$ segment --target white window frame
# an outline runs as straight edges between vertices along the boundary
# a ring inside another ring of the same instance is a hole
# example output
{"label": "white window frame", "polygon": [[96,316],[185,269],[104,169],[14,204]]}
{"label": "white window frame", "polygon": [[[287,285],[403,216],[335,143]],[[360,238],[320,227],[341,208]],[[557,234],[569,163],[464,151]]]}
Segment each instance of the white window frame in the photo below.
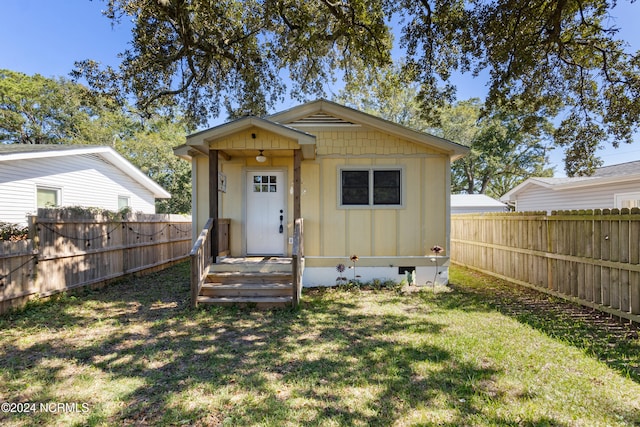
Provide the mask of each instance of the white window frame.
{"label": "white window frame", "polygon": [[[41,207],[39,206],[38,205],[38,194],[40,190],[50,191],[55,192],[56,198],[56,205],[52,207],[61,207],[62,205],[62,189],[58,187],[49,186],[45,185],[36,185],[36,191],[35,204],[36,210]],[[46,208],[48,207],[43,207]]]}
{"label": "white window frame", "polygon": [[120,201],[122,200],[126,200],[127,204],[126,207],[129,208],[131,207],[131,197],[127,195],[118,195],[118,202],[117,207],[118,205],[118,210],[124,209],[125,208],[120,206]]}
{"label": "white window frame", "polygon": [[[377,165],[373,166],[351,165],[342,165],[337,168],[337,205],[339,209],[405,209],[406,179],[405,166],[401,165]],[[369,203],[365,205],[360,205],[342,204],[342,171],[369,171]],[[387,205],[377,204],[373,204],[373,171],[400,171],[400,203]]]}
{"label": "white window frame", "polygon": [[640,201],[640,192],[631,192],[629,193],[622,193],[614,194],[614,199],[615,207],[620,209],[621,207],[622,209],[622,204],[625,200],[629,200]]}

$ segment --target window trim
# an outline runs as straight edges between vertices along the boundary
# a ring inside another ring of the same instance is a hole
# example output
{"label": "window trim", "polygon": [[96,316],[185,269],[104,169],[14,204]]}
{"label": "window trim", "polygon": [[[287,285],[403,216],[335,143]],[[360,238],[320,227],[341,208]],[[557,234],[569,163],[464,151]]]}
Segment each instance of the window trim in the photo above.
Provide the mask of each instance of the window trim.
{"label": "window trim", "polygon": [[[57,208],[62,206],[62,189],[59,187],[50,186],[46,185],[36,185],[36,193],[35,202],[36,210],[42,208],[38,204],[38,194],[40,190],[50,191],[55,192],[56,196],[56,205],[52,208]],[[43,207],[46,208],[51,208],[49,207]]]}
{"label": "window trim", "polygon": [[[126,208],[130,208],[132,207],[131,202],[131,196],[127,195],[122,195],[122,194],[117,196],[118,204],[118,211]],[[127,203],[126,207],[120,207],[120,201],[126,199]]]}
{"label": "window trim", "polygon": [[[338,209],[364,209],[368,210],[375,209],[405,209],[406,180],[405,178],[406,174],[404,165],[340,165],[337,169],[337,205]],[[342,171],[369,171],[369,203],[361,205],[342,204]],[[374,190],[373,175],[374,171],[400,171],[400,204],[373,204]]]}
{"label": "window trim", "polygon": [[625,193],[615,193],[614,195],[614,199],[615,207],[617,208],[621,208],[622,204],[623,201],[628,200],[633,200],[637,201],[640,200],[640,192],[629,192]]}

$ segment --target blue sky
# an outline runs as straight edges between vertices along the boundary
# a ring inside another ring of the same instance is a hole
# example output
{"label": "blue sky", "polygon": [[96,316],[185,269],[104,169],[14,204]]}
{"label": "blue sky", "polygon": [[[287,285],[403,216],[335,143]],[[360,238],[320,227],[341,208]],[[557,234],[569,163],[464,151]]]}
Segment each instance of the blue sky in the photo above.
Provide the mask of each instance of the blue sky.
{"label": "blue sky", "polygon": [[[100,13],[105,7],[105,2],[100,0],[2,0],[2,16],[0,20],[0,40],[2,40],[0,52],[0,67],[29,74],[38,73],[46,77],[68,76],[76,60],[93,59],[104,64],[117,65],[119,61],[117,55],[127,47],[130,39],[130,26],[125,23],[114,26]],[[628,42],[632,51],[640,51],[640,27],[637,22],[640,12],[640,1],[632,4],[627,0],[618,0],[618,5],[612,12],[613,23],[621,29],[620,38]],[[599,152],[606,165],[640,160],[640,134],[636,134],[636,143],[622,145],[617,149],[606,147]],[[458,80],[458,99],[467,99],[471,97],[483,97],[485,93],[485,82],[471,77]],[[556,170],[556,176],[563,176],[562,153],[556,148],[550,158]],[[298,103],[292,102],[281,107],[290,108]]]}

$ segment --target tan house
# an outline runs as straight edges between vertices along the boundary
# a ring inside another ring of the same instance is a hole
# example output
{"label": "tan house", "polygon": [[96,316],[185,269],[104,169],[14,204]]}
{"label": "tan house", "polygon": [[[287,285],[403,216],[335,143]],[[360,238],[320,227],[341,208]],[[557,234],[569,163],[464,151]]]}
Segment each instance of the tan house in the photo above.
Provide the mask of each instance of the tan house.
{"label": "tan house", "polygon": [[[295,219],[302,218],[304,222],[304,286],[336,285],[337,265],[353,266],[350,256],[357,255],[356,270],[360,280],[384,279],[401,280],[407,271],[415,271],[417,285],[434,280],[437,263],[439,272],[445,272],[448,259],[450,206],[450,162],[467,154],[467,147],[427,134],[422,133],[326,100],[317,100],[264,118],[246,117],[188,136],[186,145],[176,148],[176,154],[191,161],[193,174],[193,229],[202,230],[209,218],[228,221],[228,248],[218,248],[219,234],[227,232],[222,226],[213,227],[214,253],[222,253],[232,259],[251,257],[292,257]],[[443,253],[436,257],[430,250],[436,245],[444,247]],[[346,270],[344,275],[351,279],[352,271]]]}

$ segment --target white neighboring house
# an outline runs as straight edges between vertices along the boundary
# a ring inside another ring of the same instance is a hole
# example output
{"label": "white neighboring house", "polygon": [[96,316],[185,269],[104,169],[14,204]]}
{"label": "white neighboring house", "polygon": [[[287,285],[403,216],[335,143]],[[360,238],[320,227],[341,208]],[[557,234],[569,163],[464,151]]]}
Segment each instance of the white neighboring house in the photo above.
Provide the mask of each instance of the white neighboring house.
{"label": "white neighboring house", "polygon": [[507,205],[484,194],[456,194],[451,196],[451,214],[479,213],[492,212],[505,212],[509,209]]}
{"label": "white neighboring house", "polygon": [[516,211],[545,211],[549,213],[554,210],[604,209],[640,207],[640,161],[635,161],[598,168],[593,176],[585,177],[557,178],[529,178],[502,196],[500,200],[514,206]]}
{"label": "white neighboring house", "polygon": [[0,144],[0,222],[26,224],[28,215],[36,212],[38,207],[53,207],[72,206],[95,207],[115,211],[129,206],[134,212],[155,213],[155,198],[171,198],[170,194],[111,148],[104,146],[60,145]]}

